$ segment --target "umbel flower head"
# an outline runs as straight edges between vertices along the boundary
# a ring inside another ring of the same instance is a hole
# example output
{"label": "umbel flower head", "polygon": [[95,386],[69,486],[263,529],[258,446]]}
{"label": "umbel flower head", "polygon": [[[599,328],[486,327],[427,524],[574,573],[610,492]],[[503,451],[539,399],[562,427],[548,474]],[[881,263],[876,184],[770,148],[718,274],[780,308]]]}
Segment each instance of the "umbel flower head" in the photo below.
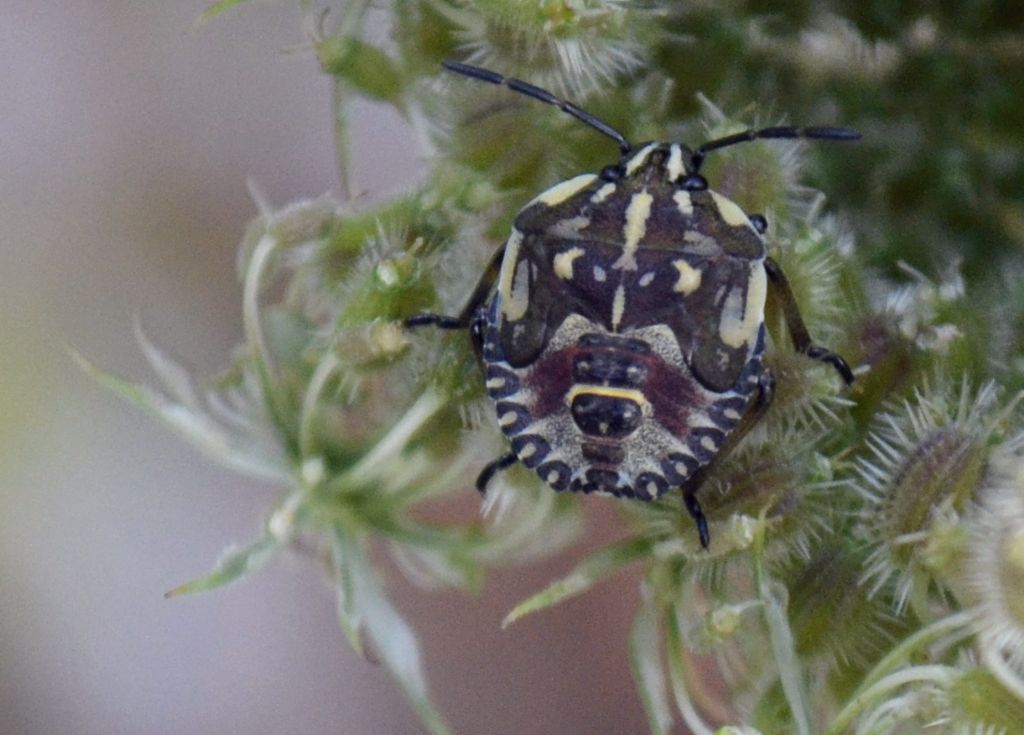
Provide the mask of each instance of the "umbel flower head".
{"label": "umbel flower head", "polygon": [[865,537],[871,549],[863,579],[872,596],[888,588],[897,611],[909,604],[923,604],[935,582],[941,590],[956,586],[961,577],[958,567],[963,554],[964,536],[962,522],[983,484],[993,447],[1002,436],[1005,423],[1018,402],[1019,395],[1000,411],[996,386],[991,382],[974,392],[965,380],[959,387],[923,388],[915,391],[914,401],[905,401],[898,410],[881,415],[867,441],[871,454],[858,460],[859,487],[867,502],[863,522]]}
{"label": "umbel flower head", "polygon": [[653,15],[650,11],[634,8],[621,0],[586,0],[570,3],[558,3],[515,0],[501,3],[488,2],[476,3],[476,12],[454,15],[467,61],[487,67],[512,70],[539,85],[571,96],[585,96],[608,85],[619,74],[639,67],[642,41],[654,32]]}

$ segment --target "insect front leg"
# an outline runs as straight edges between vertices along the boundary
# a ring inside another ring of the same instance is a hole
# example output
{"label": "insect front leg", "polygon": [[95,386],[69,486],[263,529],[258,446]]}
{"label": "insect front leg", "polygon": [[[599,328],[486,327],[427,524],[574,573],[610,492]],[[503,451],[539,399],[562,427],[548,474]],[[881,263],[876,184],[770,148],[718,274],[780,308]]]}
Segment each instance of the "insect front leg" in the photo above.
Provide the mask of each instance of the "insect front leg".
{"label": "insect front leg", "polygon": [[831,365],[848,385],[854,381],[853,373],[846,361],[838,354],[813,342],[801,315],[790,285],[780,266],[772,258],[766,258],[764,265],[772,292],[779,302],[795,349],[811,358]]}
{"label": "insect front leg", "polygon": [[722,444],[718,452],[710,462],[697,470],[682,488],[684,504],[687,510],[696,523],[701,544],[704,549],[708,549],[710,538],[707,521],[696,495],[708,476],[745,436],[763,417],[771,404],[774,394],[774,379],[770,371],[764,370],[760,377],[757,394],[738,423]]}
{"label": "insect front leg", "polygon": [[492,257],[465,306],[457,316],[449,316],[432,313],[419,313],[406,318],[403,322],[404,327],[413,328],[424,326],[432,326],[442,329],[456,330],[461,329],[469,329],[473,324],[475,315],[486,300],[499,274],[501,264],[505,250],[505,246],[501,246]]}

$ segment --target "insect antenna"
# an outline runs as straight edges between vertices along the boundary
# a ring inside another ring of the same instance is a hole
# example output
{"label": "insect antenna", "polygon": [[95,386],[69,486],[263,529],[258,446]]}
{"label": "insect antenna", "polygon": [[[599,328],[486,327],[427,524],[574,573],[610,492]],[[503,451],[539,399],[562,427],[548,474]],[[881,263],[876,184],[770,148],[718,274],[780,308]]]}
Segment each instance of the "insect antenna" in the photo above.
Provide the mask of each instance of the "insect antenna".
{"label": "insect antenna", "polygon": [[626,155],[632,150],[632,146],[622,133],[603,121],[572,103],[558,97],[548,91],[518,79],[505,77],[495,72],[478,67],[448,60],[441,63],[443,68],[462,75],[500,86],[505,86],[514,91],[554,106],[592,128],[611,138],[619,145],[622,155]]}
{"label": "insect antenna", "polygon": [[743,132],[727,136],[703,143],[692,154],[690,158],[691,172],[698,172],[708,152],[741,143],[761,139],[818,139],[844,141],[861,139],[861,133],[853,129],[837,127],[805,127],[784,126],[747,130]]}

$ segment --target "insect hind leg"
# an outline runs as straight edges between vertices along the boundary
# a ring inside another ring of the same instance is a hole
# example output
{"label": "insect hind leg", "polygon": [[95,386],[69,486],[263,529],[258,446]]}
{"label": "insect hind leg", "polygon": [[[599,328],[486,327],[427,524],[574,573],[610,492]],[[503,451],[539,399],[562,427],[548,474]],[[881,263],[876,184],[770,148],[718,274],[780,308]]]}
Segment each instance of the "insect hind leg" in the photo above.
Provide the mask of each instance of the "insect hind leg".
{"label": "insect hind leg", "polygon": [[504,470],[513,465],[518,461],[517,455],[513,452],[508,452],[489,463],[482,469],[476,481],[476,487],[481,495],[486,495],[487,486],[496,474],[500,471]]}
{"label": "insect hind leg", "polygon": [[723,443],[718,452],[711,461],[698,469],[685,484],[682,488],[683,499],[686,509],[696,524],[701,545],[705,549],[709,548],[710,537],[707,519],[696,495],[709,475],[743,438],[764,416],[771,404],[774,394],[774,379],[770,371],[764,370],[760,377],[757,394],[736,426]]}

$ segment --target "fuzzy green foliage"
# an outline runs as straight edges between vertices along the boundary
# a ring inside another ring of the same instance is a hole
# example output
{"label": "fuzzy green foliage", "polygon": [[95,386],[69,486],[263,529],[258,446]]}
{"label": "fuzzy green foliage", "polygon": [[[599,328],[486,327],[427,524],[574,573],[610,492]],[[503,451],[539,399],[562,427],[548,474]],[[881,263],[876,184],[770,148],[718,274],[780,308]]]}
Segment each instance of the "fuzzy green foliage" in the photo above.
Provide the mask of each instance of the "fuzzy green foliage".
{"label": "fuzzy green foliage", "polygon": [[[316,543],[337,586],[341,626],[357,650],[369,642],[435,734],[447,729],[429,702],[414,633],[388,601],[370,551],[384,546],[416,582],[480,587],[490,566],[556,552],[578,531],[577,498],[555,495],[530,474],[513,469],[493,483],[488,520],[438,523],[426,512],[470,491],[472,475],[502,447],[466,336],[403,331],[399,319],[426,309],[456,313],[524,202],[561,179],[615,162],[615,144],[549,106],[440,71],[444,58],[466,59],[568,95],[632,139],[698,142],[762,124],[842,124],[865,133],[858,144],[754,142],[711,154],[704,172],[714,188],[770,220],[769,247],[787,273],[812,334],[856,366],[856,385],[846,391],[831,370],[791,351],[777,303],[768,303],[769,365],[779,386],[769,414],[707,481],[700,494],[713,531],[711,548],[703,551],[676,493],[652,504],[617,500],[626,536],[510,612],[505,624],[579,594],[629,564],[643,567],[642,603],[627,645],[653,733],[668,733],[678,717],[695,733],[888,733],[942,721],[954,732],[1013,732],[1024,703],[1024,442],[1014,394],[1024,387],[1024,273],[1023,26],[1020,9],[986,1],[929,7],[892,3],[790,3],[629,3],[612,0],[409,1],[398,4],[388,48],[374,47],[361,36],[369,3],[355,2],[314,37],[315,58],[336,84],[340,165],[346,166],[347,101],[361,95],[395,107],[428,142],[426,184],[372,210],[323,199],[263,212],[244,238],[240,259],[247,336],[230,371],[203,390],[147,342],[143,344],[165,386],[164,394],[94,373],[233,468],[279,482],[286,491],[254,546],[228,555],[212,574],[174,592],[196,592],[245,576],[292,542]],[[699,704],[712,698],[729,721],[708,722]],[[719,676],[694,676],[697,658]],[[701,690],[712,679],[725,689]]]}

